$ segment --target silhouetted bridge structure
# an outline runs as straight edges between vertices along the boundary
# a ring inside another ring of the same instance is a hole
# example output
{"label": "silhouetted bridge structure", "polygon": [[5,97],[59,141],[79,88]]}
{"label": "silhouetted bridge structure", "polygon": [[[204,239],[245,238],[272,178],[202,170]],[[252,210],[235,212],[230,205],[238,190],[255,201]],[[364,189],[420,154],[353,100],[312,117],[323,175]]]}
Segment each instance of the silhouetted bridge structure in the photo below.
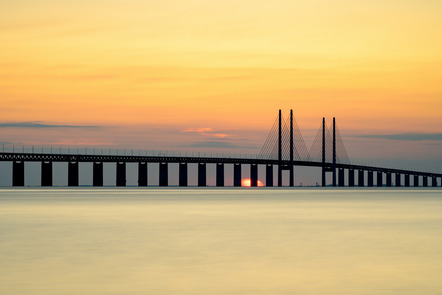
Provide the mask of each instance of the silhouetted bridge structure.
{"label": "silhouetted bridge structure", "polygon": [[[277,166],[277,186],[283,186],[283,171],[289,171],[289,186],[294,186],[295,166],[322,167],[322,186],[326,186],[326,173],[332,173],[332,186],[384,187],[439,186],[438,182],[442,183],[442,174],[438,173],[417,171],[351,164],[348,157],[334,119],[331,127],[327,128],[324,119],[310,150],[307,149],[291,110],[290,117],[284,120],[280,111],[259,155],[255,158],[182,156],[103,155],[1,152],[0,161],[7,161],[12,162],[12,186],[25,186],[25,162],[41,162],[41,186],[53,186],[53,162],[61,162],[68,163],[68,186],[79,186],[79,162],[93,163],[93,186],[103,186],[103,163],[116,163],[116,186],[126,186],[126,163],[138,163],[138,186],[143,187],[148,186],[148,163],[159,163],[159,186],[169,186],[169,163],[178,163],[179,181],[178,186],[188,186],[188,164],[198,164],[198,186],[207,186],[207,164],[216,164],[216,186],[221,187],[225,185],[225,176],[224,165],[229,164],[233,165],[233,186],[241,186],[243,165],[250,165],[250,172],[251,186],[258,186],[258,165],[265,165],[265,183],[267,187],[274,186],[274,167]],[[345,180],[347,175],[347,184]]]}

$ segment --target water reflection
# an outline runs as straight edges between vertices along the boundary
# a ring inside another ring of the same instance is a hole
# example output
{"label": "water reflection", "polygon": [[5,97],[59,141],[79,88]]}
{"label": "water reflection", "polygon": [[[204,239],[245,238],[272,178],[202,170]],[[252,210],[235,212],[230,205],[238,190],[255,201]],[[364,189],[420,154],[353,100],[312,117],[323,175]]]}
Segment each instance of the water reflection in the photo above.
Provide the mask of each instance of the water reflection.
{"label": "water reflection", "polygon": [[442,289],[442,284],[439,279],[442,272],[442,203],[439,190],[417,191],[392,190],[388,191],[366,190],[361,191],[315,190],[236,190],[232,189],[142,190],[80,190],[0,190],[0,294],[353,294],[435,294]]}

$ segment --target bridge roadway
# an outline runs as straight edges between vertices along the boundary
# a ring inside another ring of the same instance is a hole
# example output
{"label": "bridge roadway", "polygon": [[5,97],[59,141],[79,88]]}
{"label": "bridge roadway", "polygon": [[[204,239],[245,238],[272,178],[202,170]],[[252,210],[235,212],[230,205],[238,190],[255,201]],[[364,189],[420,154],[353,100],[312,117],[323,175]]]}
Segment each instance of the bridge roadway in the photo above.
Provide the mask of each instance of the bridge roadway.
{"label": "bridge roadway", "polygon": [[[83,162],[94,163],[94,185],[102,186],[102,163],[117,163],[117,186],[124,186],[126,181],[125,176],[125,163],[139,163],[139,178],[145,178],[145,182],[138,180],[141,187],[147,185],[147,163],[160,163],[160,185],[168,186],[168,174],[167,163],[180,163],[180,185],[187,186],[187,163],[201,164],[198,170],[198,184],[202,186],[206,185],[206,171],[205,164],[217,164],[217,185],[224,186],[224,168],[222,164],[235,164],[234,184],[239,185],[241,174],[241,164],[251,165],[251,174],[252,184],[257,184],[257,165],[266,165],[266,183],[273,183],[273,164],[284,170],[290,166],[290,161],[286,160],[246,158],[234,157],[215,157],[175,156],[109,155],[74,154],[20,153],[0,152],[0,161],[8,161],[13,162],[13,186],[24,186],[24,162],[42,162],[42,185],[52,186],[52,162],[64,162],[69,163],[69,183],[73,186],[78,186],[78,163]],[[355,186],[355,171],[358,171],[358,186],[374,186],[373,172],[377,172],[377,186],[384,186],[383,174],[386,174],[386,186],[392,186],[392,174],[396,174],[394,186],[402,186],[402,174],[405,180],[404,185],[410,187],[410,177],[414,176],[415,187],[419,185],[419,177],[423,178],[422,185],[427,187],[430,177],[432,186],[437,186],[437,178],[442,182],[442,173],[436,173],[380,167],[337,163],[334,170],[333,164],[313,161],[303,161],[293,160],[293,166],[319,167],[328,172],[334,171],[338,179],[337,186],[344,186],[344,170],[347,170],[348,186]],[[367,179],[364,175],[367,171]]]}
{"label": "bridge roadway", "polygon": [[[206,157],[172,156],[166,156],[114,155],[62,154],[30,153],[10,153],[0,152],[0,161],[13,161],[36,162],[85,162],[130,163],[197,163],[216,164],[220,163],[227,164],[245,164],[268,165],[276,165],[280,164],[284,166],[290,165],[290,161],[284,160],[280,162],[275,159],[238,158],[232,157]],[[379,172],[405,174],[432,177],[442,177],[442,173],[427,172],[399,169],[363,165],[345,164],[337,163],[336,168]],[[305,161],[293,160],[294,166],[322,167],[324,163],[313,161]],[[331,167],[333,163],[326,163],[326,166]]]}

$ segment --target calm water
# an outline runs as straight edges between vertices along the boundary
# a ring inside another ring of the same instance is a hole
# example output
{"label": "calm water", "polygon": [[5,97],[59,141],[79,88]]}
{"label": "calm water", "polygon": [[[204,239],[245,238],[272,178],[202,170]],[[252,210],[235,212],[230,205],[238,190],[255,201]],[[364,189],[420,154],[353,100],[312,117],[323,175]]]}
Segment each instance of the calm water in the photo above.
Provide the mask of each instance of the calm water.
{"label": "calm water", "polygon": [[12,190],[2,189],[0,193],[0,294],[210,294],[442,294],[442,190],[359,190],[215,189],[88,189],[66,190],[58,189]]}

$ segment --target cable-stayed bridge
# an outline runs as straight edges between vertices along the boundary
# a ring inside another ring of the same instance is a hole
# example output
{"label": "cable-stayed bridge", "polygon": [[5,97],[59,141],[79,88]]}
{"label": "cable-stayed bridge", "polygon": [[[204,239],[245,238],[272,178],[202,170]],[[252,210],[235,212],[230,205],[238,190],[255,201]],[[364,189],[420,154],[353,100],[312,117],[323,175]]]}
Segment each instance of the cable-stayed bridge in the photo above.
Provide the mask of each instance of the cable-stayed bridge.
{"label": "cable-stayed bridge", "polygon": [[178,163],[179,186],[188,186],[189,181],[188,164],[197,165],[197,172],[198,186],[207,186],[207,164],[216,164],[216,186],[222,187],[225,183],[225,165],[233,165],[233,186],[241,186],[242,174],[242,165],[249,165],[251,186],[258,186],[258,166],[265,165],[265,185],[269,187],[276,185],[283,186],[283,174],[289,172],[289,186],[294,187],[296,166],[320,167],[322,172],[322,186],[327,186],[326,175],[331,174],[331,186],[388,187],[406,187],[431,186],[436,187],[442,185],[442,173],[436,173],[352,164],[345,149],[345,147],[334,117],[332,126],[327,128],[324,117],[311,147],[308,149],[291,110],[288,118],[284,119],[280,109],[278,115],[267,137],[259,154],[254,157],[224,157],[152,155],[123,155],[67,154],[12,152],[0,152],[0,161],[12,162],[12,186],[25,186],[25,162],[41,162],[41,186],[53,186],[53,162],[60,162],[68,163],[68,186],[74,187],[79,186],[79,163],[92,163],[92,186],[103,186],[103,163],[116,163],[116,186],[126,186],[126,163],[138,163],[138,186],[145,187],[150,185],[148,171],[148,164],[153,163],[159,164],[158,174],[159,186],[169,186],[169,163]]}

